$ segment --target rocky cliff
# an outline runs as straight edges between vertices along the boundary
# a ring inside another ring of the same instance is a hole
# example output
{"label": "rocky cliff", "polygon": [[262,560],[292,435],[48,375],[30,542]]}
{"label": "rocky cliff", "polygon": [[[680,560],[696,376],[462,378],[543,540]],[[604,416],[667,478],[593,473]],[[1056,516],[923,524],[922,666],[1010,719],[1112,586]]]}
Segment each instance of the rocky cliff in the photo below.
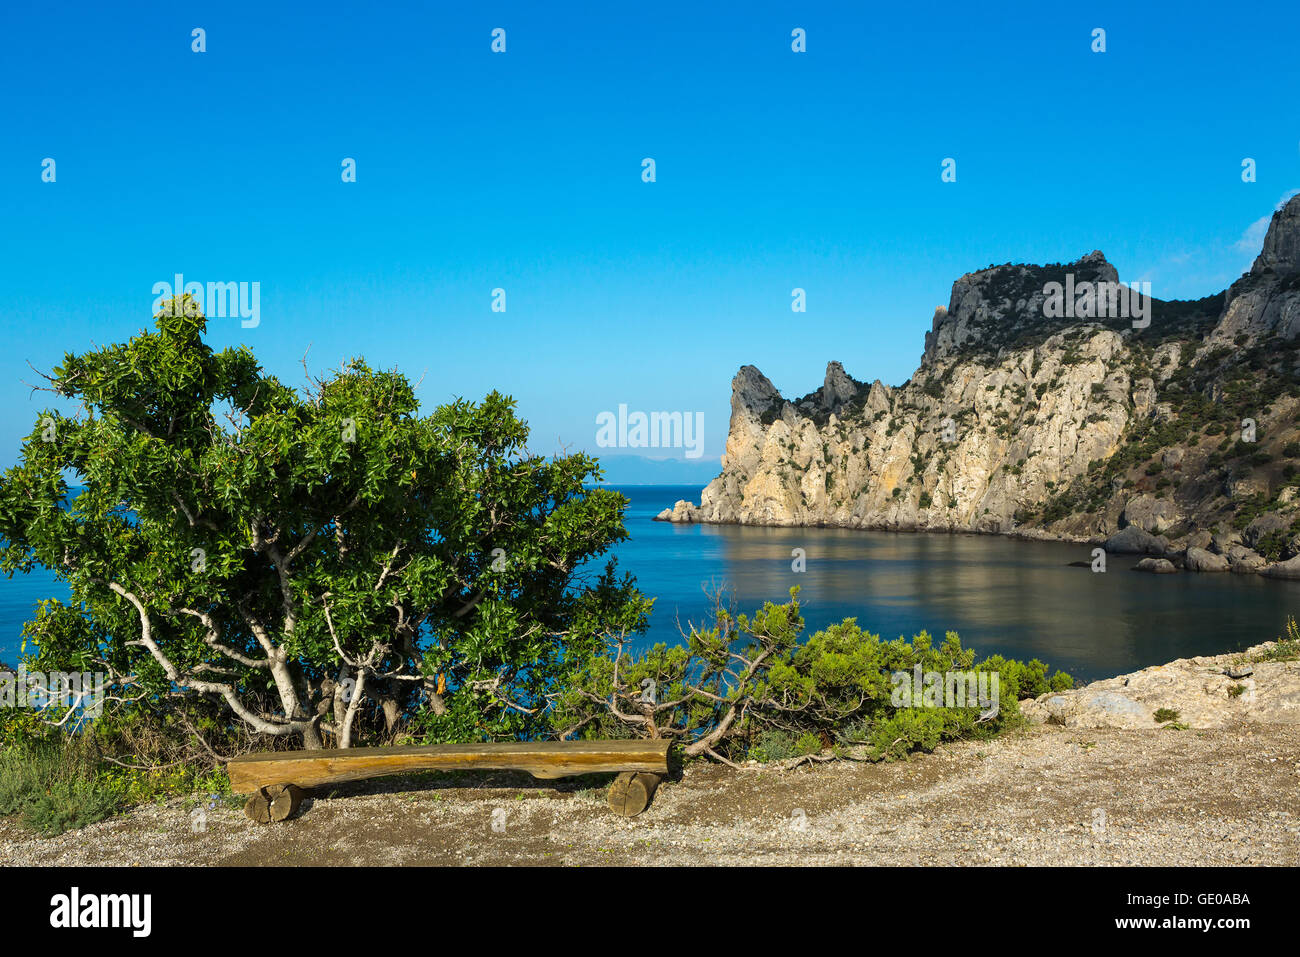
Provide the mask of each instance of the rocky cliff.
{"label": "rocky cliff", "polygon": [[993,266],[957,279],[948,306],[936,311],[917,373],[900,387],[858,381],[831,361],[821,388],[799,399],[785,399],[757,368],[744,365],[733,380],[730,427],[721,473],[703,490],[699,505],[682,501],[658,517],[670,521],[988,532],[1102,542],[1117,550],[1146,552],[1198,570],[1272,571],[1287,576],[1287,560],[1300,554],[1300,428],[1300,195],[1276,212],[1255,265],[1226,291],[1197,301],[1148,301],[1145,316],[1136,295],[1129,310],[1115,268],[1097,251],[1069,264]]}

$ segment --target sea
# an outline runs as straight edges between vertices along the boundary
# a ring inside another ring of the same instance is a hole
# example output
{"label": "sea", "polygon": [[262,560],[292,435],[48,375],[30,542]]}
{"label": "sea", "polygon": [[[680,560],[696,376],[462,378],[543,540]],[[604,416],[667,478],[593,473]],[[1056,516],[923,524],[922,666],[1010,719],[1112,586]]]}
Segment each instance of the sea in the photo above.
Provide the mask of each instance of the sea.
{"label": "sea", "polygon": [[[1139,556],[1109,556],[1105,573],[1092,572],[1089,546],[1019,540],[989,535],[670,524],[653,518],[680,498],[699,502],[699,485],[616,486],[630,500],[625,519],[630,538],[608,552],[655,603],[648,630],[638,644],[679,643],[691,624],[710,620],[711,592],[721,592],[736,611],[751,612],[767,601],[785,601],[791,586],[798,585],[808,633],[849,617],[884,639],[957,631],[963,645],[980,653],[1040,659],[1085,681],[1121,674],[1177,658],[1237,651],[1283,634],[1287,616],[1300,613],[1300,584],[1248,575],[1186,573],[1158,575],[1133,571]],[[46,571],[0,579],[0,660],[14,665],[18,657],[21,627],[38,599],[67,596],[66,588]]]}

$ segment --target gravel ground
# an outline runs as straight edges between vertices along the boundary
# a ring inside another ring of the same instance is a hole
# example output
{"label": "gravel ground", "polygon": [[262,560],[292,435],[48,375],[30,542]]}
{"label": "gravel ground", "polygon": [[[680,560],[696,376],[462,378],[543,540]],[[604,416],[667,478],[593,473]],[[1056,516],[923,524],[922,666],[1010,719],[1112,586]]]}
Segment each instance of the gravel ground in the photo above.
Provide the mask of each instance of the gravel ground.
{"label": "gravel ground", "polygon": [[0,820],[0,864],[130,865],[729,864],[1107,865],[1300,865],[1300,726],[1244,725],[1216,730],[1074,730],[1042,725],[992,742],[960,742],[902,763],[839,762],[789,771],[741,770],[697,763],[661,787],[649,811],[630,821],[613,816],[591,780],[545,785],[511,773],[383,779],[339,787],[310,801],[296,819],[278,825],[256,826],[237,808],[218,803],[198,830],[184,800],[140,808],[124,816],[51,839],[36,838],[12,821]]}

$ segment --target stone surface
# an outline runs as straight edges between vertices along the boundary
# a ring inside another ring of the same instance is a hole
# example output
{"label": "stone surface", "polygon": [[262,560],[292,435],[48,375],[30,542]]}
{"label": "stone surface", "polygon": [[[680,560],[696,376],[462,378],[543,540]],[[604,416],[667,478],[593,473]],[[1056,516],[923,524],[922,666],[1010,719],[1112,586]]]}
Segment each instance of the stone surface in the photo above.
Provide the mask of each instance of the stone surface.
{"label": "stone surface", "polygon": [[1104,689],[1086,690],[1082,693],[1057,693],[1040,698],[1041,712],[1028,702],[1021,702],[1021,709],[1033,719],[1045,719],[1049,722],[1069,727],[1149,728],[1156,726],[1152,709],[1118,692]]}
{"label": "stone surface", "polygon": [[1194,547],[1188,547],[1185,557],[1185,565],[1187,570],[1197,572],[1226,572],[1230,566],[1226,557],[1212,553],[1202,548]]}
{"label": "stone surface", "polygon": [[684,500],[678,500],[671,509],[665,509],[656,515],[656,521],[669,521],[677,523],[690,523],[698,521],[698,508],[691,502]]}
{"label": "stone surface", "polygon": [[1177,569],[1171,561],[1163,558],[1153,558],[1149,557],[1141,560],[1136,565],[1134,570],[1162,574],[1176,573]]}
{"label": "stone surface", "polygon": [[1020,702],[1021,711],[1033,722],[1061,724],[1074,728],[1132,728],[1155,727],[1154,712],[1164,708],[1178,713],[1177,721],[1193,729],[1219,728],[1244,721],[1265,724],[1300,724],[1300,661],[1251,661],[1276,645],[1271,641],[1238,654],[1182,659],[1097,682],[1070,691],[1054,692]]}
{"label": "stone surface", "polygon": [[1273,217],[1263,243],[1263,247],[1252,268],[1252,273],[1262,273],[1266,271],[1289,272],[1300,271],[1300,195],[1290,199]]}
{"label": "stone surface", "polygon": [[1240,544],[1241,540],[1240,534],[1235,531],[1228,531],[1224,532],[1217,532],[1213,535],[1210,550],[1218,554],[1227,555],[1229,549],[1234,545]]}
{"label": "stone surface", "polygon": [[1243,543],[1253,549],[1257,548],[1266,537],[1285,531],[1290,524],[1290,518],[1276,512],[1269,512],[1251,521],[1242,532],[1242,539]]}
{"label": "stone surface", "polygon": [[1229,562],[1229,569],[1234,573],[1242,574],[1255,573],[1261,570],[1267,563],[1264,558],[1251,549],[1243,545],[1233,545],[1228,547],[1226,555]]}
{"label": "stone surface", "polygon": [[1155,497],[1151,495],[1140,495],[1131,499],[1125,504],[1121,519],[1122,524],[1135,526],[1157,535],[1183,520],[1183,513],[1174,502],[1168,499]]}
{"label": "stone surface", "polygon": [[1166,550],[1166,542],[1135,525],[1130,525],[1106,539],[1103,546],[1108,553],[1163,555]]}
{"label": "stone surface", "polygon": [[1266,577],[1290,580],[1300,580],[1300,554],[1288,560],[1272,564],[1260,569],[1259,574]]}

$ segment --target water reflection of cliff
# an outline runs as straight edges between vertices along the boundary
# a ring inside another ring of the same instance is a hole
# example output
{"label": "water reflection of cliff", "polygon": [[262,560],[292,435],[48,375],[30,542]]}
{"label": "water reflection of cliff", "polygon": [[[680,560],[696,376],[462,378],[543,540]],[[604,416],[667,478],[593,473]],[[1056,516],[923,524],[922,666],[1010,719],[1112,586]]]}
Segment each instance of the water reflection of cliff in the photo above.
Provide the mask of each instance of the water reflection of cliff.
{"label": "water reflection of cliff", "polygon": [[[824,529],[656,524],[638,514],[629,516],[630,541],[617,550],[622,567],[636,575],[643,590],[658,598],[649,638],[653,641],[678,641],[675,617],[699,621],[709,612],[702,585],[727,583],[738,611],[750,611],[764,600],[782,600],[792,585],[800,585],[804,613],[811,630],[853,616],[864,628],[889,639],[926,629],[939,638],[949,629],[958,631],[965,646],[1014,657],[1039,658],[1088,678],[1103,677],[1182,657],[1231,651],[1277,637],[1288,613],[1300,607],[1300,583],[1267,581],[1251,576],[1186,574],[1157,576],[1131,571],[1137,558],[1112,555],[1104,575],[1068,563],[1090,558],[1088,547],[1014,540],[995,536],[896,533]],[[796,574],[791,566],[793,548],[806,550],[806,571]]]}

